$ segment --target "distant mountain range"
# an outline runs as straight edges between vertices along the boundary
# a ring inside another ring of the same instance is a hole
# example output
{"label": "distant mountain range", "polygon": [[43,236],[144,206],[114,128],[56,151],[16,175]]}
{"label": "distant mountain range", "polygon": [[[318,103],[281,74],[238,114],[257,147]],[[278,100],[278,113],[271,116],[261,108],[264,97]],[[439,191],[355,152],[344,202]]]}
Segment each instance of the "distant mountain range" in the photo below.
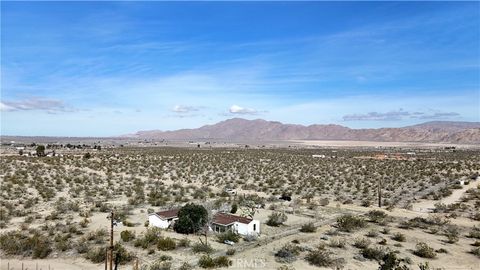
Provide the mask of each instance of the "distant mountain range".
{"label": "distant mountain range", "polygon": [[144,131],[140,131],[127,137],[150,139],[183,140],[210,140],[233,141],[273,141],[296,140],[341,140],[364,141],[399,142],[441,142],[471,144],[480,144],[480,122],[462,122],[440,121],[427,122],[422,124],[398,128],[358,129],[353,129],[339,125],[330,124],[328,125],[309,125],[309,126],[290,124],[285,124],[274,121],[268,121],[260,119],[253,120],[249,120],[238,118],[234,118],[211,125],[207,125],[194,129],[183,129],[172,131],[162,131],[158,130]]}

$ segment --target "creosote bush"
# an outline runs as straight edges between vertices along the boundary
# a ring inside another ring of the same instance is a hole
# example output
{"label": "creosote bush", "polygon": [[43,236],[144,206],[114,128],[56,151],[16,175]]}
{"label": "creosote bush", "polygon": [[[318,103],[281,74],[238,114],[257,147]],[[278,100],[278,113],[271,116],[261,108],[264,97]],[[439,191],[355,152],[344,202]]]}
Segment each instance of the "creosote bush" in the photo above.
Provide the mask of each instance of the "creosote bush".
{"label": "creosote bush", "polygon": [[226,241],[231,241],[236,243],[240,240],[241,236],[238,234],[232,231],[226,231],[226,232],[218,234],[216,237],[218,242],[220,243],[224,243]]}
{"label": "creosote bush", "polygon": [[174,250],[176,247],[177,246],[175,240],[169,237],[160,237],[157,241],[157,247],[158,249],[163,251]]}
{"label": "creosote bush", "polygon": [[267,225],[276,227],[281,225],[285,222],[287,221],[287,217],[284,213],[276,212],[272,212],[274,213],[270,214],[266,223]]}
{"label": "creosote bush", "polygon": [[203,255],[199,260],[198,265],[202,268],[213,268],[228,267],[233,264],[232,263],[232,262],[228,257],[224,256],[213,258],[208,255]]}
{"label": "creosote bush", "polygon": [[366,226],[366,222],[365,221],[362,217],[354,216],[350,214],[346,214],[342,216],[337,218],[337,225],[339,230],[347,232],[351,232],[364,227]]}
{"label": "creosote bush", "polygon": [[204,253],[208,254],[213,252],[213,248],[208,244],[202,242],[198,242],[192,245],[192,251],[195,253]]}
{"label": "creosote bush", "polygon": [[436,253],[434,249],[429,246],[426,243],[422,242],[418,242],[415,249],[413,252],[413,254],[423,258],[434,258],[436,257]]}
{"label": "creosote bush", "polygon": [[122,241],[127,242],[131,241],[131,240],[135,239],[135,232],[129,231],[130,230],[125,230],[120,233],[120,234]]}
{"label": "creosote bush", "polygon": [[303,227],[300,228],[300,232],[308,233],[312,233],[316,231],[316,227],[314,226],[313,222],[309,222],[311,223],[307,223],[301,226]]}
{"label": "creosote bush", "polygon": [[296,260],[298,255],[300,254],[300,249],[297,245],[291,244],[286,244],[281,248],[274,254],[275,258],[278,262],[286,263],[290,263]]}
{"label": "creosote bush", "polygon": [[324,246],[318,246],[317,248],[312,250],[306,255],[305,260],[311,264],[320,267],[337,267],[341,268],[344,263],[344,259],[337,259],[332,257],[333,253],[325,248]]}

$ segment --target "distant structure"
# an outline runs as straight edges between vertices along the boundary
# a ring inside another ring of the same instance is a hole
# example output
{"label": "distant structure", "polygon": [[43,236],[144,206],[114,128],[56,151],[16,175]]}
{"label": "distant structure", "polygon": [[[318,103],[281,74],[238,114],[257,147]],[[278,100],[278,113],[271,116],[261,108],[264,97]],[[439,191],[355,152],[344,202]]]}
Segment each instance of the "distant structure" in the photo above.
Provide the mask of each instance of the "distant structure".
{"label": "distant structure", "polygon": [[260,234],[260,222],[251,218],[243,217],[225,213],[218,213],[214,215],[211,226],[211,230],[219,233],[228,231],[232,231],[237,233],[241,235],[256,235]]}
{"label": "distant structure", "polygon": [[178,221],[178,213],[180,209],[170,209],[172,210],[167,210],[149,214],[149,226],[159,227],[160,228],[164,229],[168,228],[173,225],[173,224],[177,219]]}

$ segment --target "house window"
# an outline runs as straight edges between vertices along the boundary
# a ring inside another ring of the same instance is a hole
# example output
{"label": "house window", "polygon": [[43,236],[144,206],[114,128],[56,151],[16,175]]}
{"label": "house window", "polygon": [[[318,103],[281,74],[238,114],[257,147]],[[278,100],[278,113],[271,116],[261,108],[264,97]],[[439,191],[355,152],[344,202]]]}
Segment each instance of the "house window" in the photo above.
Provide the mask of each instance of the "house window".
{"label": "house window", "polygon": [[256,224],[254,224],[253,227],[253,231],[256,231]]}

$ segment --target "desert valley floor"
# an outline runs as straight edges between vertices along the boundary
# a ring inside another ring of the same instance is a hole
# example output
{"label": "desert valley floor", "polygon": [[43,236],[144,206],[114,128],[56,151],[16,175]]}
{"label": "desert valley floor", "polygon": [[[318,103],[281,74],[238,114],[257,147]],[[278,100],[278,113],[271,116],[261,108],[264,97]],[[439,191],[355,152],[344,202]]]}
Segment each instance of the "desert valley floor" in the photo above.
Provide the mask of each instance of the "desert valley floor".
{"label": "desert valley floor", "polygon": [[[100,141],[71,147],[46,144],[46,154],[55,151],[55,156],[27,156],[36,147],[27,145],[22,156],[12,146],[2,146],[1,178],[0,269],[66,269],[104,269],[105,252],[109,239],[110,222],[107,218],[113,208],[120,224],[114,227],[115,252],[122,254],[119,269],[135,269],[137,261],[140,269],[200,269],[207,259],[222,258],[231,269],[376,269],[392,261],[405,269],[477,269],[480,264],[480,151],[474,148],[458,147],[405,145],[374,147],[369,145],[355,146],[287,144],[272,146],[233,144],[214,147],[204,144],[190,144],[184,147],[132,145],[104,145],[99,149]],[[241,237],[232,245],[225,245],[222,234],[211,232],[204,234],[180,234],[170,229],[156,229],[147,223],[149,213],[181,207],[188,203],[202,205],[210,211],[232,212],[234,204],[238,216],[253,210],[253,219],[260,221],[261,233],[256,237]],[[276,225],[270,221],[274,215],[283,217]],[[382,207],[377,207],[379,186],[381,191]]]}

